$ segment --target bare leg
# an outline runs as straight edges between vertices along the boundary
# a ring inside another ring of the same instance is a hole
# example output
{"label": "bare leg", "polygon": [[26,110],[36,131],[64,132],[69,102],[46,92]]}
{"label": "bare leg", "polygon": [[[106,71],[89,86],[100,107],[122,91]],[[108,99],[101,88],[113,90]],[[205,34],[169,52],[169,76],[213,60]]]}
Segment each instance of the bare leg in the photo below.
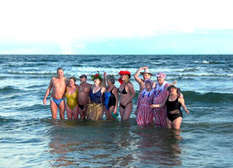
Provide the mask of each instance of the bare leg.
{"label": "bare leg", "polygon": [[64,100],[60,103],[59,107],[60,115],[60,119],[64,120],[65,116],[64,118],[65,106],[65,101]]}
{"label": "bare leg", "polygon": [[167,119],[167,126],[170,130],[172,127],[172,123],[167,117],[166,121]]}
{"label": "bare leg", "polygon": [[113,120],[115,119],[112,117],[112,112],[114,112],[115,106],[111,106],[109,109],[110,119]]}
{"label": "bare leg", "polygon": [[175,119],[172,124],[174,129],[179,130],[182,122],[182,117],[179,117]]}
{"label": "bare leg", "polygon": [[73,119],[75,120],[79,119],[79,110],[78,106],[75,106],[73,110]]}
{"label": "bare leg", "polygon": [[66,103],[66,107],[67,115],[68,120],[72,120],[72,112],[68,105]]}
{"label": "bare leg", "polygon": [[57,117],[57,106],[54,101],[50,100],[50,106],[52,115],[52,119],[55,119],[56,121]]}
{"label": "bare leg", "polygon": [[83,109],[82,110],[79,106],[78,108],[80,115],[80,117],[82,120],[87,119],[87,107],[85,104]]}
{"label": "bare leg", "polygon": [[128,120],[130,117],[130,115],[132,111],[133,104],[131,103],[129,104],[125,107],[125,108],[123,116],[123,120]]}
{"label": "bare leg", "polygon": [[121,120],[123,120],[124,113],[125,109],[120,106],[120,112]]}

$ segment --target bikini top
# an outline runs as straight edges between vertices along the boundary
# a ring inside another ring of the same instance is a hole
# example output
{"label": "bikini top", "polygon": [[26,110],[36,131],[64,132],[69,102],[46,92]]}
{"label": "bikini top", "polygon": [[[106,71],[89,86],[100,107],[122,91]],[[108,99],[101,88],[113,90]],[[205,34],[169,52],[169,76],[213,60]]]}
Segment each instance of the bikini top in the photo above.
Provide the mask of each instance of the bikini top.
{"label": "bikini top", "polygon": [[76,89],[76,91],[71,94],[70,95],[67,91],[65,95],[67,98],[67,99],[71,99],[69,98],[74,99],[76,99],[78,95],[78,89]]}
{"label": "bikini top", "polygon": [[95,93],[93,93],[93,89],[91,87],[90,92],[90,96],[91,102],[98,103],[96,104],[101,104],[102,102],[102,96],[101,89],[98,89],[100,90]]}
{"label": "bikini top", "polygon": [[178,98],[177,96],[177,99],[174,101],[169,101],[169,97],[166,102],[167,110],[168,112],[176,110],[180,110],[181,106],[181,103],[179,103]]}
{"label": "bikini top", "polygon": [[127,94],[127,92],[125,88],[125,86],[123,90],[118,89],[121,94]]}

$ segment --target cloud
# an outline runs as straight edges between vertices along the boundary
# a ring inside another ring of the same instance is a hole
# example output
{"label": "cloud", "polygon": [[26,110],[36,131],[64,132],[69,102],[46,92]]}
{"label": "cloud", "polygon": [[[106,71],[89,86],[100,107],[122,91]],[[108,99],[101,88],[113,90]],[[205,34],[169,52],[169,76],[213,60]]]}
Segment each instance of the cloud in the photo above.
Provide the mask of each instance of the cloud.
{"label": "cloud", "polygon": [[206,31],[213,30],[233,29],[233,22],[231,22],[233,14],[233,1],[191,0],[148,0],[144,1],[126,0],[100,0],[96,1],[88,0],[66,0],[61,1],[53,0],[42,0],[38,1],[26,0],[11,0],[0,2],[0,18],[1,22],[0,33],[0,40],[5,42],[48,43],[55,43],[60,46],[61,52],[66,53],[73,53],[73,48],[77,42],[82,49],[88,42],[107,40],[117,38],[125,39],[154,37],[162,34],[187,33],[193,33],[198,30]]}

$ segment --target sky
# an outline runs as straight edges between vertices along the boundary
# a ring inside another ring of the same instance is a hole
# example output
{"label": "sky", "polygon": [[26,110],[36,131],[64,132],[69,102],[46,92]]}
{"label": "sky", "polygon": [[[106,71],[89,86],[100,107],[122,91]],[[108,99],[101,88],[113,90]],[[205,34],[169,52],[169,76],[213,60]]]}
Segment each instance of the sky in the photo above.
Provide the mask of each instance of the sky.
{"label": "sky", "polygon": [[232,20],[233,12],[233,0],[128,0],[45,0],[0,0],[0,54],[233,54],[233,24]]}

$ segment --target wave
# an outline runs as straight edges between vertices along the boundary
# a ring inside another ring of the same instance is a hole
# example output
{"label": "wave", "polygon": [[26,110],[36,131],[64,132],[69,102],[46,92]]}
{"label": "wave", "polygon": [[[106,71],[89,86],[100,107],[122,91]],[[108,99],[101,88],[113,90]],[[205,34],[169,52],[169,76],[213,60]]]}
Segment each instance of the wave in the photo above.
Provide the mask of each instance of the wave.
{"label": "wave", "polygon": [[15,93],[21,91],[21,90],[16,88],[12,86],[6,86],[2,88],[0,88],[0,93]]}
{"label": "wave", "polygon": [[230,103],[228,102],[233,102],[233,94],[227,93],[213,93],[215,92],[202,93],[191,91],[185,91],[183,92],[182,92],[186,100],[193,102],[197,102],[214,103],[220,103],[225,102]]}

